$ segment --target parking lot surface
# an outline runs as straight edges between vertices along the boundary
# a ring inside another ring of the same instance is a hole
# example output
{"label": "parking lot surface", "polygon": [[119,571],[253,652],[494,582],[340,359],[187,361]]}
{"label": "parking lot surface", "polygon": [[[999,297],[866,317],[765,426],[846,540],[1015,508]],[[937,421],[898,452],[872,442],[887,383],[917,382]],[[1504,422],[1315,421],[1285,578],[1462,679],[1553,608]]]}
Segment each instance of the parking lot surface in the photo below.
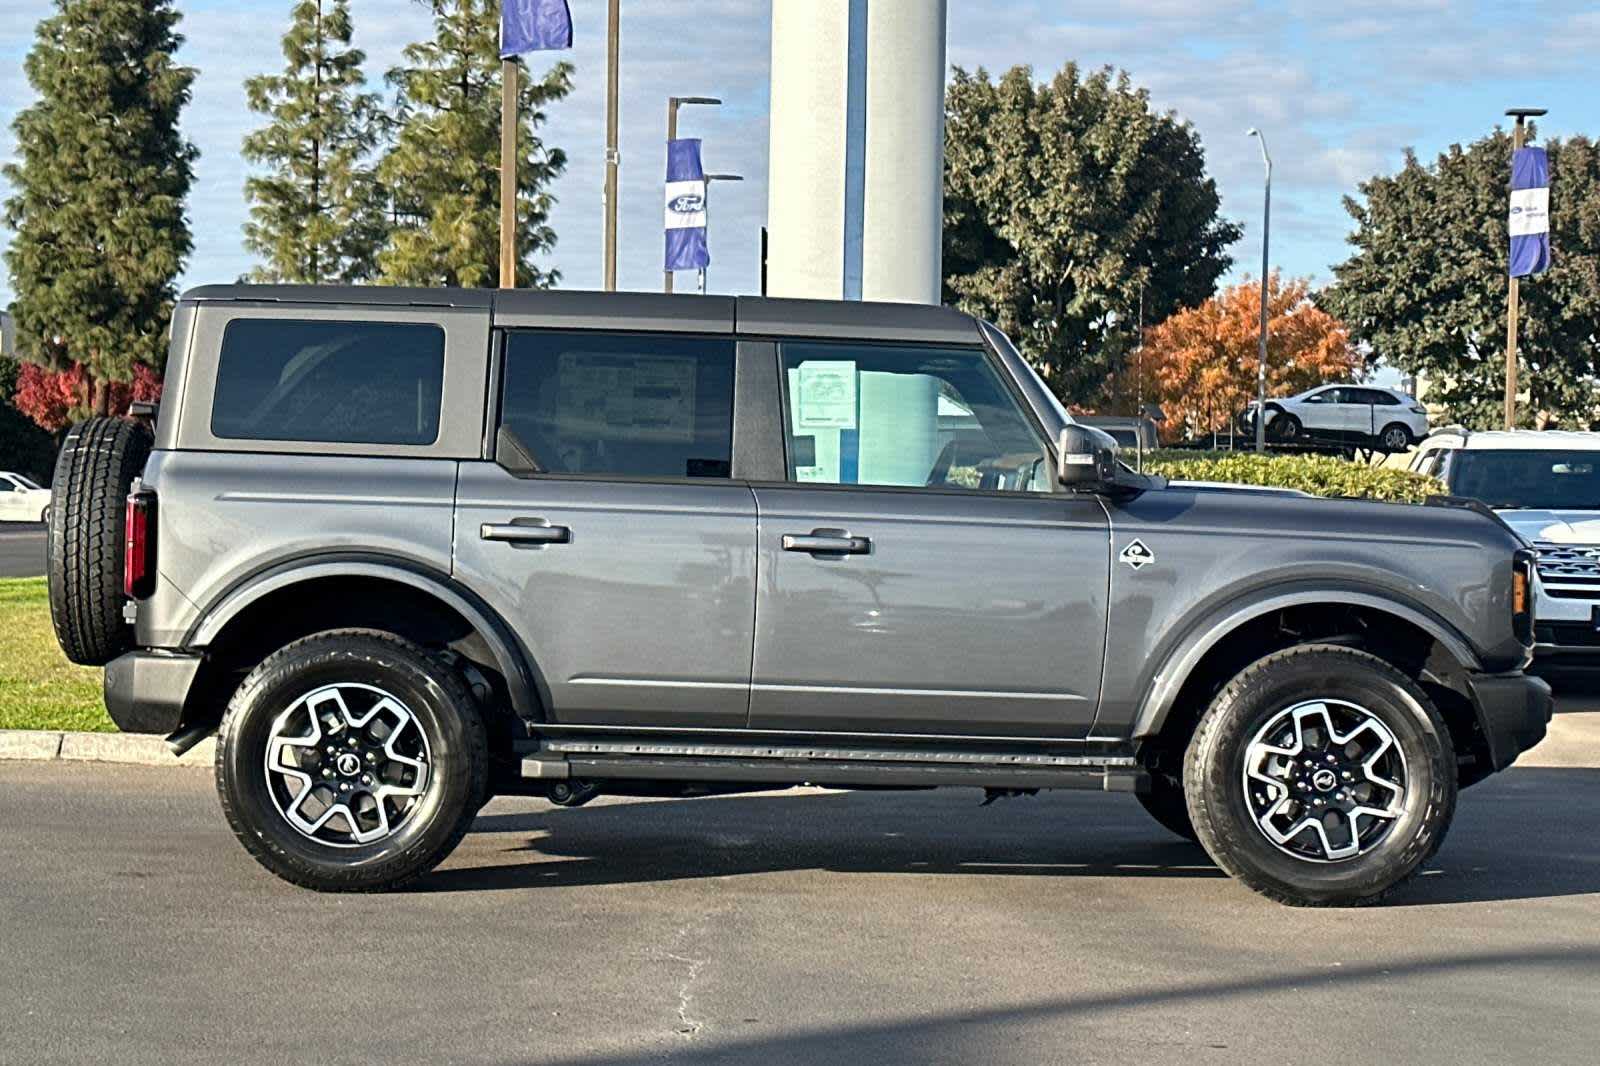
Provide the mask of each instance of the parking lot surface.
{"label": "parking lot surface", "polygon": [[229,1063],[275,1062],[698,1063],[1122,1063],[1595,1062],[1600,1008],[1600,713],[1561,719],[1560,735],[1524,765],[1464,793],[1455,829],[1426,873],[1390,905],[1366,910],[1293,911],[1259,899],[1217,873],[1201,850],[1166,835],[1127,797],[1062,792],[979,807],[977,793],[786,793],[685,801],[602,800],[573,811],[526,799],[495,800],[451,861],[410,891],[384,896],[321,896],[293,888],[260,871],[229,836],[206,771],[0,762],[0,1057],[12,1062]]}
{"label": "parking lot surface", "polygon": [[2,523],[0,527],[0,578],[44,576],[46,557],[46,541],[45,526],[35,523]]}

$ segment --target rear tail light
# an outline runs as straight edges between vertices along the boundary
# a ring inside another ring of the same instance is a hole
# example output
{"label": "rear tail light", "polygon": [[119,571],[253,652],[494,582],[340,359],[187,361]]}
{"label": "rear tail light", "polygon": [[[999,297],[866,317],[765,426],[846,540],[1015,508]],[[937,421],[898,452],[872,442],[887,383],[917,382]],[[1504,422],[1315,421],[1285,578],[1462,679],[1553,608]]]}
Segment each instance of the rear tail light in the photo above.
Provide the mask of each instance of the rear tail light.
{"label": "rear tail light", "polygon": [[1516,552],[1513,559],[1511,601],[1514,633],[1523,644],[1531,644],[1533,636],[1533,572],[1537,555],[1532,550],[1524,549]]}
{"label": "rear tail light", "polygon": [[156,516],[156,495],[149,491],[139,491],[127,496],[126,507],[124,566],[124,592],[133,599],[144,599],[151,595],[155,586]]}

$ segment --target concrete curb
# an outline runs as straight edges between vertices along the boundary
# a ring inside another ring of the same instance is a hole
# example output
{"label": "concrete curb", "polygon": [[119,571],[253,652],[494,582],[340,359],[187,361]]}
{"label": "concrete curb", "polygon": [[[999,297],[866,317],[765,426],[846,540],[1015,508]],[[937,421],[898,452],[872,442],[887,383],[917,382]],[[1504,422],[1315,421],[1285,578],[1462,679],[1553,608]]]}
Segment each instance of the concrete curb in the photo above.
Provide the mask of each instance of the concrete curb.
{"label": "concrete curb", "polygon": [[174,758],[160,736],[145,734],[0,730],[0,761],[68,761],[211,768],[215,757],[215,739],[210,737],[180,758]]}

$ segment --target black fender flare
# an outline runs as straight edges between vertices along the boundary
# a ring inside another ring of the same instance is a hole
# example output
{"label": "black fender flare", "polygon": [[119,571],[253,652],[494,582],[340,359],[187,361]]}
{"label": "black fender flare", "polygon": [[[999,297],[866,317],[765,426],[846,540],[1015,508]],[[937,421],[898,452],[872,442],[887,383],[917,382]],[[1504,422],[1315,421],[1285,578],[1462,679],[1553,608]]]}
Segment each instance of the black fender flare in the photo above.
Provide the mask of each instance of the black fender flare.
{"label": "black fender flare", "polygon": [[529,658],[509,626],[474,594],[447,576],[409,560],[367,554],[332,556],[325,555],[280,563],[246,578],[227,591],[202,614],[184,640],[184,647],[208,648],[236,616],[266,596],[295,585],[328,578],[370,578],[403,584],[433,597],[462,616],[486,643],[504,680],[513,712],[527,720],[543,716],[535,676]]}
{"label": "black fender flare", "polygon": [[1136,738],[1155,735],[1163,727],[1186,680],[1206,654],[1243,625],[1269,613],[1291,607],[1330,604],[1363,607],[1385,612],[1410,623],[1432,636],[1465,671],[1482,672],[1483,664],[1467,640],[1449,624],[1426,609],[1389,596],[1351,588],[1304,588],[1291,591],[1262,591],[1219,605],[1192,627],[1162,659],[1160,666],[1149,680],[1140,699],[1131,735]]}

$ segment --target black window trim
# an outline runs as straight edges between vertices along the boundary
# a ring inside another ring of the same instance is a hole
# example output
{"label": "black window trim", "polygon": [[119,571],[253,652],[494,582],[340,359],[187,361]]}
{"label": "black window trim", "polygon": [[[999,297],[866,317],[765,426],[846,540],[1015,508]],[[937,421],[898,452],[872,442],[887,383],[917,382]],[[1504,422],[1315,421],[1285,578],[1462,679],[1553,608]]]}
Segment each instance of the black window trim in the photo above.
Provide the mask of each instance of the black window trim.
{"label": "black window trim", "polygon": [[[708,333],[703,331],[616,329],[580,329],[557,327],[511,327],[494,328],[489,374],[493,387],[486,409],[485,458],[520,479],[625,484],[692,485],[705,487],[730,485],[746,487],[748,482],[736,476],[739,469],[739,367],[742,337],[728,333]],[[734,345],[732,403],[730,426],[730,467],[735,475],[727,477],[702,477],[605,473],[601,474],[580,474],[553,471],[515,472],[499,462],[497,437],[502,421],[506,376],[504,366],[511,336],[516,334],[569,336],[575,334],[586,336],[661,338],[675,341],[702,340]]]}

